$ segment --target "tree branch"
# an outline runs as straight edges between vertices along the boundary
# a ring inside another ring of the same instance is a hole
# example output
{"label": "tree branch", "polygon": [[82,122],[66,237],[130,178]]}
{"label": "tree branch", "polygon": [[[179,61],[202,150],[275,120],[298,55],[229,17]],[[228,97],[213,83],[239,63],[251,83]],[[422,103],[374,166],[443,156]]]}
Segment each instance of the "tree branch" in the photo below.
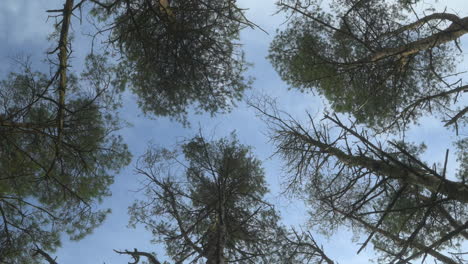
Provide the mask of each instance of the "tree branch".
{"label": "tree branch", "polygon": [[135,264],[139,263],[140,257],[142,256],[147,258],[150,262],[150,264],[162,264],[161,262],[157,260],[155,256],[149,253],[145,252],[139,251],[135,248],[133,252],[131,251],[126,250],[124,251],[119,251],[114,249],[115,252],[119,254],[124,254],[132,256],[134,258],[134,262],[127,262],[130,264]]}

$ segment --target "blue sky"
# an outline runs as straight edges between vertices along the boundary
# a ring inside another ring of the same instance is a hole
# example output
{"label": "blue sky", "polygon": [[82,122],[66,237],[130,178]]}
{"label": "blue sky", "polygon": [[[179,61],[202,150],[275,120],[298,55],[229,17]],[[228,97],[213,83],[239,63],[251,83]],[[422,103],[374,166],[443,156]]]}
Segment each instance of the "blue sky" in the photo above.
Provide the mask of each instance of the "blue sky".
{"label": "blue sky", "polygon": [[[120,131],[134,156],[133,163],[115,177],[115,182],[111,189],[113,195],[105,200],[101,206],[112,209],[112,213],[102,226],[98,227],[93,234],[78,242],[72,242],[64,238],[63,247],[56,252],[57,260],[60,264],[103,263],[111,264],[126,263],[131,259],[114,253],[113,249],[130,249],[137,248],[143,251],[154,251],[163,256],[163,246],[150,244],[151,236],[142,226],[135,229],[127,228],[128,219],[127,208],[139,195],[135,192],[138,188],[141,178],[134,174],[134,163],[137,157],[144,152],[149,142],[169,147],[184,139],[195,135],[200,127],[206,133],[221,137],[228,135],[231,131],[236,130],[240,141],[244,144],[253,146],[253,151],[263,162],[271,192],[268,197],[282,213],[285,223],[293,225],[305,225],[307,217],[307,208],[298,201],[292,201],[280,195],[280,182],[285,173],[281,168],[282,162],[275,157],[271,158],[273,149],[266,136],[267,131],[265,125],[255,116],[255,111],[242,102],[230,113],[211,118],[207,115],[195,115],[190,117],[192,127],[188,128],[164,118],[149,119],[137,108],[134,95],[125,92],[123,108],[120,110],[121,118],[132,123],[131,127],[126,128]],[[241,41],[244,45],[247,60],[255,64],[248,73],[256,79],[253,88],[246,93],[246,97],[265,94],[277,99],[280,108],[300,119],[307,110],[314,114],[322,111],[324,106],[320,99],[310,94],[301,94],[293,90],[288,90],[266,59],[269,44],[275,34],[275,30],[285,20],[280,15],[271,16],[276,11],[273,0],[241,0],[240,5],[249,9],[246,14],[251,20],[266,30],[269,34],[248,29],[243,32]],[[52,23],[46,23],[47,15],[45,10],[61,8],[62,4],[61,0],[0,0],[0,77],[12,69],[11,57],[21,54],[32,55],[32,60],[37,67],[41,67],[45,49],[51,45],[45,40],[52,27]],[[440,162],[444,159],[445,149],[452,147],[450,143],[455,139],[453,133],[446,131],[438,120],[431,118],[424,118],[420,127],[415,127],[407,133],[408,138],[416,142],[426,142],[428,150],[424,157],[430,162]],[[359,246],[352,241],[353,235],[344,229],[329,239],[317,235],[330,257],[341,263],[367,263],[373,253],[370,247],[359,255],[355,254]],[[90,50],[89,39],[80,35],[89,31],[85,22],[81,26],[75,18],[72,25],[76,36],[74,44],[74,70],[79,70],[83,56]],[[451,1],[448,10],[456,9],[460,16],[468,15],[468,2],[461,0]],[[449,172],[454,170],[456,165],[452,155],[449,164]],[[465,36],[462,40],[462,45],[466,47],[468,40]],[[462,67],[468,65],[464,61]]]}

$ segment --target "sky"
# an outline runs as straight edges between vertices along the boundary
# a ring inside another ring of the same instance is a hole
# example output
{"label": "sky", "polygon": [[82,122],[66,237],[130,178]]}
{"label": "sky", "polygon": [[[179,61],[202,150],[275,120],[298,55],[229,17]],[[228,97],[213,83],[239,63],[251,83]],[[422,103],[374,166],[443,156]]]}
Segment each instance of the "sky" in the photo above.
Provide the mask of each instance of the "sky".
{"label": "sky", "polygon": [[[195,136],[201,127],[206,134],[212,134],[216,138],[224,137],[235,130],[241,143],[253,147],[253,152],[263,163],[271,192],[267,198],[273,202],[282,215],[285,225],[305,226],[307,218],[307,208],[299,201],[289,199],[281,195],[281,180],[286,174],[279,159],[271,156],[274,150],[268,141],[266,125],[256,116],[255,111],[242,102],[230,113],[219,115],[213,118],[208,115],[190,115],[192,127],[185,127],[166,118],[148,118],[137,108],[134,94],[126,92],[124,96],[124,104],[120,112],[121,119],[131,122],[131,126],[120,131],[134,158],[131,164],[115,176],[115,183],[111,186],[112,196],[108,198],[99,206],[112,209],[112,214],[92,234],[77,242],[71,241],[64,237],[62,247],[54,254],[60,264],[104,263],[111,264],[126,263],[131,260],[126,256],[117,255],[112,249],[120,250],[137,248],[142,251],[156,252],[160,256],[165,255],[162,245],[150,244],[151,234],[140,225],[135,229],[127,227],[128,221],[127,208],[139,195],[137,191],[142,179],[134,173],[136,158],[142,154],[150,142],[161,146],[170,147],[183,140]],[[247,73],[255,78],[253,88],[245,93],[247,97],[265,94],[277,99],[279,107],[299,119],[303,118],[306,110],[317,115],[325,108],[322,99],[310,94],[302,94],[294,90],[288,90],[288,86],[281,80],[266,58],[269,44],[274,36],[276,29],[282,25],[284,18],[280,15],[272,15],[277,11],[273,0],[240,0],[240,6],[248,8],[246,15],[255,23],[269,33],[248,29],[243,31],[241,41],[244,45],[247,61],[254,63]],[[39,68],[43,67],[44,52],[50,45],[46,39],[52,28],[52,21],[47,22],[47,9],[58,9],[63,5],[61,0],[0,0],[0,77],[14,69],[13,57],[20,55],[30,55],[34,66]],[[442,127],[440,121],[430,118],[424,118],[420,127],[415,127],[407,133],[407,138],[416,142],[424,142],[429,146],[424,158],[431,163],[443,161],[446,149],[451,147],[454,136]],[[360,264],[371,263],[367,260],[375,255],[370,247],[356,256],[358,244],[352,241],[354,235],[345,229],[340,229],[333,237],[326,238],[317,234],[318,239],[330,257],[339,263]],[[86,24],[86,18],[81,26],[75,17],[72,22],[76,38],[74,43],[73,70],[80,70],[82,59],[90,50],[90,39],[82,35],[91,31]],[[468,15],[468,2],[461,0],[439,1],[439,5],[448,4],[448,11],[454,10],[462,16]],[[449,161],[449,173],[457,167],[452,155]],[[462,46],[468,47],[468,38],[462,38]]]}

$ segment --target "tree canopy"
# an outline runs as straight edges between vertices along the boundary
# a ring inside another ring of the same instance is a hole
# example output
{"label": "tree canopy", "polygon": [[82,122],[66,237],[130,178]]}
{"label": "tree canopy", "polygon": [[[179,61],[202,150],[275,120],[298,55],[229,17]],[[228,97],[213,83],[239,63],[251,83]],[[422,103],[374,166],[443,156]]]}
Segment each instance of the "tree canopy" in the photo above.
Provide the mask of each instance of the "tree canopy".
{"label": "tree canopy", "polygon": [[[133,227],[142,223],[154,236],[153,243],[164,243],[167,255],[173,259],[174,263],[202,263],[219,264],[231,262],[240,263],[290,263],[323,262],[333,264],[315,240],[311,233],[289,229],[279,223],[280,218],[273,206],[264,199],[267,190],[264,173],[259,160],[253,156],[250,148],[239,143],[234,133],[232,136],[208,142],[202,135],[192,138],[173,151],[152,146],[139,160],[136,172],[147,179],[143,184],[146,199],[136,202],[129,208],[130,222]],[[115,251],[132,256],[135,263],[139,263],[141,257],[145,257],[153,264],[161,264],[160,260],[153,254],[136,250]]]}
{"label": "tree canopy", "polygon": [[[171,149],[152,146],[136,161],[136,173],[144,179],[141,197],[129,207],[130,227],[144,226],[152,236],[151,245],[165,245],[165,257],[138,250],[114,250],[119,254],[130,256],[136,264],[143,258],[152,264],[169,263],[206,263],[210,264],[241,263],[336,263],[316,238],[317,231],[329,237],[344,226],[353,231],[359,243],[358,253],[371,246],[378,255],[377,262],[404,264],[430,260],[438,263],[459,264],[466,262],[468,231],[468,143],[466,131],[468,109],[461,98],[468,90],[459,62],[463,51],[459,39],[468,32],[468,18],[446,10],[437,12],[430,8],[422,9],[419,0],[282,0],[277,3],[280,13],[287,15],[286,26],[280,29],[271,44],[268,58],[283,80],[302,92],[313,91],[322,96],[330,106],[320,120],[308,113],[302,122],[281,110],[267,97],[249,103],[268,126],[270,141],[286,172],[284,192],[307,203],[308,221],[304,226],[286,227],[269,199],[265,170],[251,147],[241,144],[235,134],[216,140],[207,140],[202,134],[186,140]],[[47,11],[55,21],[55,31],[48,37],[53,47],[45,54],[47,69],[37,70],[27,58],[18,58],[19,70],[8,73],[0,83],[0,263],[59,264],[50,254],[56,252],[64,238],[82,239],[102,223],[110,211],[97,206],[107,196],[115,174],[130,163],[131,154],[118,132],[124,125],[118,114],[125,88],[133,93],[142,111],[151,116],[165,116],[189,125],[188,114],[193,111],[214,114],[231,110],[252,82],[244,75],[247,66],[239,37],[244,27],[260,28],[244,16],[244,11],[235,0],[64,0],[63,8]],[[408,142],[405,132],[420,120],[434,114],[444,122],[454,146],[441,153],[438,163],[431,164],[424,155],[427,147],[423,142]],[[85,70],[78,72],[73,61],[73,16],[81,21],[83,12],[97,31],[92,36],[91,52],[82,62]],[[450,152],[455,152],[457,169],[449,169]],[[96,50],[96,39],[104,40]]]}
{"label": "tree canopy", "polygon": [[384,1],[332,0],[329,7],[322,6],[320,1],[291,0],[278,2],[281,10],[290,13],[292,17],[286,29],[280,31],[271,45],[269,58],[281,77],[295,88],[305,91],[312,89],[325,97],[330,103],[333,111],[353,114],[358,122],[367,124],[375,128],[405,128],[408,123],[416,122],[420,116],[428,112],[440,113],[450,126],[463,116],[467,109],[455,109],[450,107],[460,93],[467,91],[456,71],[457,43],[459,37],[467,33],[466,28],[468,18],[463,18],[449,12],[415,15],[411,11],[412,1]]}
{"label": "tree canopy", "polygon": [[308,196],[306,200],[310,206],[310,220],[312,224],[330,235],[339,227],[348,226],[358,234],[366,237],[358,252],[362,250],[371,242],[380,256],[379,261],[387,263],[406,263],[419,258],[425,259],[428,255],[442,263],[463,263],[464,259],[461,245],[467,239],[468,217],[466,213],[468,200],[468,186],[465,182],[467,152],[465,138],[457,143],[458,157],[460,164],[459,170],[449,176],[447,172],[448,149],[442,166],[430,166],[419,157],[425,151],[425,145],[416,145],[403,141],[381,141],[367,130],[359,127],[354,123],[342,122],[338,116],[325,115],[324,120],[319,123],[310,116],[306,123],[302,123],[279,111],[273,103],[261,106],[254,105],[270,128],[272,141],[276,147],[276,152],[284,161],[289,173],[286,184],[291,192]]}
{"label": "tree canopy", "polygon": [[241,144],[233,136],[208,143],[201,137],[195,137],[181,146],[182,158],[177,152],[165,149],[151,148],[140,160],[137,172],[146,176],[148,181],[145,185],[146,200],[135,203],[130,209],[131,221],[133,225],[142,223],[155,237],[155,241],[165,242],[167,253],[176,263],[205,259],[207,263],[225,263],[235,261],[258,262],[267,257],[274,248],[274,240],[279,227],[277,222],[279,218],[272,205],[262,200],[267,191],[263,170],[258,159],[253,157],[249,148]]}
{"label": "tree canopy", "polygon": [[146,1],[109,0],[101,2],[91,1],[97,4],[93,12],[100,20],[106,21],[103,31],[110,31],[109,42],[118,52],[118,56],[122,70],[127,76],[131,88],[138,96],[138,103],[146,113],[150,113],[160,116],[168,116],[184,121],[189,107],[193,105],[196,112],[205,111],[213,114],[217,112],[230,110],[235,102],[241,98],[244,90],[250,86],[250,81],[244,77],[246,65],[240,43],[238,41],[240,30],[245,26],[255,26],[246,19],[241,8],[236,5],[236,1],[224,0],[180,0],[176,1],[158,0]]}
{"label": "tree canopy", "polygon": [[[253,104],[270,128],[272,141],[276,144],[276,152],[283,159],[290,174],[286,181],[291,192],[306,195],[311,209],[310,221],[326,233],[332,234],[338,227],[347,226],[363,239],[358,253],[371,244],[379,255],[378,261],[384,263],[410,263],[428,258],[438,262],[455,264],[465,262],[462,243],[466,242],[468,189],[466,182],[466,136],[465,132],[467,107],[456,102],[468,90],[457,67],[460,37],[467,33],[467,18],[446,12],[437,13],[427,8],[423,14],[418,14],[415,7],[418,1],[335,0],[324,3],[317,1],[278,1],[279,8],[291,16],[286,28],[278,33],[271,45],[269,59],[282,78],[294,88],[304,91],[312,89],[327,98],[333,112],[351,114],[345,122],[343,116],[327,111],[320,121],[309,114],[304,123],[281,111],[272,101],[261,101]],[[405,131],[412,122],[435,113],[443,119],[446,126],[454,126],[459,169],[448,173],[449,148],[438,164],[430,165],[421,158],[426,145],[409,143],[404,134],[399,137],[391,134],[398,129]]]}

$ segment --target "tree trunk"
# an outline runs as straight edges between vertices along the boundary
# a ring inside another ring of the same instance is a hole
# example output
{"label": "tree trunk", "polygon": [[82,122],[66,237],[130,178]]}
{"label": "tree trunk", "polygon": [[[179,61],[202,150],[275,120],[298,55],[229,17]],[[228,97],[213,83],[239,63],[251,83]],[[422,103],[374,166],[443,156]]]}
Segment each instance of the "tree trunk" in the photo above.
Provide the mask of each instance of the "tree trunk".
{"label": "tree trunk", "polygon": [[218,213],[215,225],[214,233],[210,234],[211,238],[208,246],[207,264],[224,264],[226,263],[224,255],[224,251],[226,243],[226,227],[224,219],[225,215],[224,203],[222,199],[218,208]]}
{"label": "tree trunk", "polygon": [[451,199],[464,203],[468,203],[468,186],[460,182],[456,182],[429,174],[427,172],[417,168],[410,170],[401,166],[370,158],[366,156],[356,156],[348,154],[337,148],[329,145],[297,132],[298,131],[291,131],[307,143],[320,149],[321,152],[329,154],[333,156],[349,167],[358,167],[365,168],[377,174],[394,179],[401,180],[410,184],[422,187],[432,192],[437,192],[442,194]]}

